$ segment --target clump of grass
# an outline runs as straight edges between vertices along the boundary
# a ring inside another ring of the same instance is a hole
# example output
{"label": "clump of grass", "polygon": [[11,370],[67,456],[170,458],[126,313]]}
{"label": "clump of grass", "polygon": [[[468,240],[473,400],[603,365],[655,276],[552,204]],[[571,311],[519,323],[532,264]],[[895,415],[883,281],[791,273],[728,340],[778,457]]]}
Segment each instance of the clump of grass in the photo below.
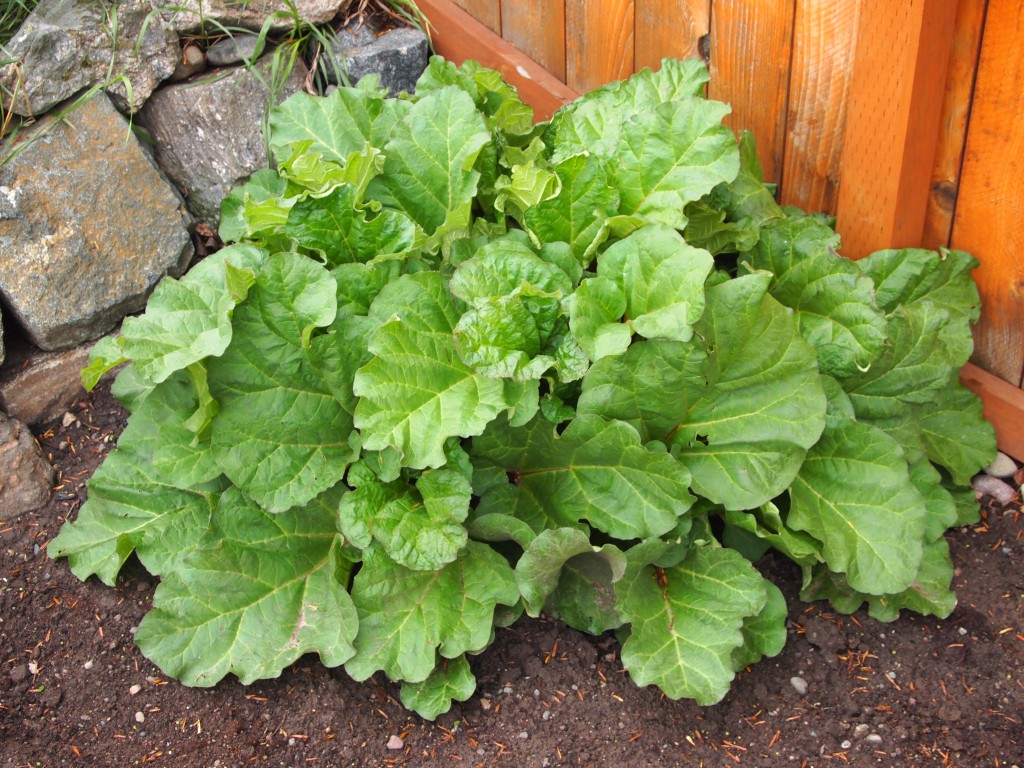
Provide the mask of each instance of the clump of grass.
{"label": "clump of grass", "polygon": [[[23,22],[39,2],[39,0],[0,0],[0,48],[6,47]],[[3,59],[7,58],[5,53]]]}

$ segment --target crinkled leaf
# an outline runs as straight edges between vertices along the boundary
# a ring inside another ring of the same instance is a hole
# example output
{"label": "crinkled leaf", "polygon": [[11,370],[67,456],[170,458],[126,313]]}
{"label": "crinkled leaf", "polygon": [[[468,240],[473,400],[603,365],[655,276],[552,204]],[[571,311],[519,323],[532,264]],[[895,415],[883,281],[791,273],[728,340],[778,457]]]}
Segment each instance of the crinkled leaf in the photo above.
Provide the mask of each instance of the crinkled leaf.
{"label": "crinkled leaf", "polygon": [[476,689],[476,680],[464,655],[453,659],[442,659],[426,680],[418,683],[403,682],[400,691],[400,700],[407,709],[414,711],[426,720],[434,720],[440,715],[448,712],[453,701],[467,701]]}
{"label": "crinkled leaf", "polygon": [[577,410],[627,422],[639,429],[644,441],[665,441],[693,475],[693,488],[703,496],[730,509],[753,509],[787,489],[802,464],[806,450],[817,441],[823,428],[826,403],[812,348],[802,339],[792,314],[766,294],[769,275],[760,273],[727,281],[706,290],[707,305],[692,342],[652,341],[635,342],[623,356],[599,360],[585,376]]}
{"label": "crinkled leaf", "polygon": [[360,399],[356,411],[356,423],[362,432],[364,447],[373,451],[392,446],[403,454],[404,465],[415,468],[436,467],[444,465],[443,442],[449,437],[478,435],[497,414],[509,407],[502,381],[477,374],[458,357],[451,333],[461,313],[439,273],[426,272],[401,277],[383,288],[371,308],[371,316],[384,322],[370,339],[369,350],[376,356],[356,373],[354,390]]}
{"label": "crinkled leaf", "polygon": [[453,295],[472,306],[481,304],[492,298],[510,295],[529,286],[542,293],[551,294],[558,298],[571,292],[573,286],[568,276],[562,269],[538,256],[528,245],[511,238],[503,238],[488,243],[479,249],[474,257],[459,264],[450,281],[449,288]]}
{"label": "crinkled leaf", "polygon": [[[375,477],[361,477],[357,488],[342,499],[339,511],[340,529],[354,545],[364,549],[375,539],[393,561],[412,570],[435,570],[455,560],[467,540],[467,533],[462,524],[468,514],[471,494],[470,482],[461,474],[448,468],[424,472],[413,486],[400,479],[386,484]],[[354,478],[350,471],[348,482],[352,486]]]}
{"label": "crinkled leaf", "polygon": [[351,441],[355,400],[350,388],[354,372],[363,359],[365,326],[348,317],[329,333],[312,336],[313,330],[330,324],[335,317],[335,281],[321,265],[295,254],[281,253],[269,258],[248,298],[234,313],[234,340],[223,356],[209,360],[209,387],[222,407],[212,423],[211,442],[218,467],[236,484],[268,511],[279,512],[307,502],[338,482],[359,450]]}
{"label": "crinkled leaf", "polygon": [[746,619],[759,615],[767,600],[766,582],[742,556],[731,550],[708,546],[693,548],[682,562],[671,568],[659,569],[649,566],[633,569],[616,585],[621,613],[631,624],[631,631],[622,648],[622,663],[639,686],[656,684],[671,699],[692,698],[702,705],[714,704],[724,697],[735,674],[733,656],[745,641],[743,630]]}
{"label": "crinkled leaf", "polygon": [[384,150],[386,159],[383,174],[371,183],[370,194],[379,196],[383,203],[404,213],[430,235],[440,238],[445,232],[465,227],[470,223],[470,204],[477,191],[478,173],[473,166],[481,150],[490,137],[470,97],[457,87],[446,87],[429,94],[415,103],[401,122],[396,125]]}
{"label": "crinkled leaf", "polygon": [[233,189],[225,196],[220,205],[221,215],[218,233],[223,242],[237,242],[258,236],[259,232],[245,216],[246,208],[252,205],[287,197],[288,182],[272,169],[259,169],[245,183]]}
{"label": "crinkled leaf", "polygon": [[705,199],[688,204],[685,210],[687,222],[684,232],[684,238],[687,243],[695,247],[705,249],[713,255],[724,253],[742,253],[750,250],[760,237],[760,230],[749,217],[736,222],[726,220],[726,212],[708,203]]}
{"label": "crinkled leaf", "polygon": [[733,133],[720,122],[730,110],[725,104],[692,97],[663,103],[637,114],[624,128],[621,140],[611,160],[615,184],[620,194],[619,214],[633,214],[680,229],[687,225],[683,209],[689,203],[699,199],[717,185],[734,178],[739,168],[739,158]]}
{"label": "crinkled leaf", "polygon": [[470,310],[464,314],[453,331],[457,350],[463,362],[484,376],[510,378],[522,381],[538,380],[555,362],[555,357],[540,353],[554,325],[552,315],[559,310],[557,301],[553,302],[547,318],[536,315],[522,295],[494,298],[488,303]]}
{"label": "crinkled leaf", "polygon": [[367,89],[339,87],[326,97],[314,96],[301,92],[295,94],[273,109],[270,114],[270,145],[274,158],[278,163],[288,160],[292,155],[292,145],[310,140],[309,150],[321,154],[325,159],[343,164],[352,152],[361,152],[368,142],[372,147],[383,147],[396,123],[410,110],[410,103],[402,100],[388,99]]}
{"label": "crinkled leaf", "polygon": [[598,265],[598,275],[615,281],[625,296],[627,322],[635,332],[647,338],[662,338],[687,341],[693,336],[693,326],[704,312],[704,283],[713,267],[713,259],[708,252],[687,245],[676,231],[664,226],[657,225],[645,227],[611,246],[601,255]]}
{"label": "crinkled leaf", "polygon": [[[217,499],[215,486],[196,490],[181,490],[152,467],[153,447],[159,427],[146,413],[136,425],[132,419],[121,437],[119,447],[105,459],[89,481],[89,496],[74,522],[64,526],[47,549],[51,557],[67,557],[73,574],[83,580],[94,574],[112,587],[121,568],[133,550],[150,573],[159,575],[171,570],[175,560],[195,545],[206,531]],[[155,395],[154,410],[162,410],[156,404],[162,396]]]}
{"label": "crinkled leaf", "polygon": [[977,321],[980,313],[980,301],[977,288],[969,272],[978,266],[978,261],[967,252],[943,249],[938,252],[920,249],[896,249],[878,251],[857,262],[857,266],[874,281],[876,301],[884,311],[891,312],[899,307],[930,301],[945,309],[955,318],[969,322]]}
{"label": "crinkled leaf", "polygon": [[875,304],[872,281],[863,277],[857,264],[836,254],[839,238],[830,228],[810,217],[789,217],[762,229],[760,240],[745,258],[753,269],[771,271],[774,276],[770,291],[778,301],[796,311],[802,335],[815,347],[821,372],[832,376],[845,377],[867,369],[880,353],[886,340],[886,320]]}
{"label": "crinkled leaf", "polygon": [[364,681],[377,670],[382,670],[392,679],[417,683],[427,679],[435,667],[437,652],[447,659],[482,650],[490,640],[496,605],[513,605],[520,599],[513,572],[503,557],[486,545],[471,541],[459,559],[437,571],[413,571],[398,565],[376,547],[366,549],[362,566],[354,580],[352,596],[359,613],[359,633],[355,639],[356,655],[346,663],[346,670],[355,680]]}
{"label": "crinkled leaf", "polygon": [[895,593],[907,589],[919,567],[926,513],[924,498],[911,483],[903,451],[890,436],[870,425],[852,421],[827,428],[817,445],[812,448],[790,490],[791,507],[785,523],[792,529],[806,532],[822,542],[822,557],[832,571],[843,573],[853,589],[872,594]]}
{"label": "crinkled leaf", "polygon": [[887,622],[898,619],[900,609],[908,609],[924,615],[932,615],[942,618],[947,617],[956,606],[956,595],[950,588],[953,575],[953,568],[946,540],[941,538],[924,546],[919,567],[910,585],[904,590],[896,594],[874,595],[861,593],[853,588],[842,574],[832,572],[824,566],[815,567],[800,595],[801,600],[808,601],[827,599],[837,611],[847,614],[855,612],[867,601],[869,615],[878,621]]}
{"label": "crinkled leaf", "polygon": [[552,169],[560,182],[560,190],[557,195],[543,200],[528,209],[525,214],[525,225],[541,243],[564,242],[569,244],[573,254],[582,265],[589,265],[597,249],[607,237],[607,220],[618,210],[619,194],[610,181],[605,167],[597,157],[585,153],[564,159]]}
{"label": "crinkled leaf", "polygon": [[122,352],[116,336],[106,336],[99,340],[90,351],[87,365],[81,372],[82,386],[90,393],[106,374],[127,361]]}
{"label": "crinkled leaf", "polygon": [[433,56],[418,80],[416,86],[416,95],[420,97],[451,85],[457,86],[468,94],[473,100],[477,109],[483,114],[489,127],[493,130],[516,136],[528,134],[533,130],[533,109],[522,101],[514,87],[505,82],[498,72],[483,67],[472,59],[457,65],[437,56]]}
{"label": "crinkled leaf", "polygon": [[960,330],[948,312],[929,300],[919,304],[898,308],[889,319],[887,329],[889,340],[881,355],[863,372],[859,371],[843,380],[843,388],[849,395],[859,420],[880,420],[905,417],[912,405],[932,402],[937,391],[951,384],[957,371],[966,361],[973,343],[966,324]]}
{"label": "crinkled leaf", "polygon": [[632,340],[632,332],[630,326],[622,321],[627,309],[627,299],[619,283],[610,278],[598,276],[586,279],[566,301],[569,314],[569,326],[573,336],[590,359],[595,362],[606,357],[619,355],[626,351]]}
{"label": "crinkled leaf", "polygon": [[694,501],[688,490],[689,478],[685,468],[667,453],[653,451],[641,445],[639,434],[629,425],[590,416],[577,417],[560,436],[545,419],[536,419],[524,428],[504,428],[498,424],[473,442],[471,453],[477,460],[500,466],[515,477],[516,487],[512,510],[538,532],[549,527],[576,527],[576,522],[583,519],[613,537],[624,540],[662,535],[672,529]]}
{"label": "crinkled leaf", "polygon": [[593,546],[586,533],[574,528],[560,528],[542,531],[528,546],[516,566],[516,577],[527,614],[537,616],[544,610],[579,630],[597,634],[621,625],[622,621],[617,612],[614,585],[625,573],[627,559],[615,545]]}
{"label": "crinkled leaf", "polygon": [[345,184],[322,198],[306,198],[298,202],[291,208],[285,229],[287,235],[295,240],[299,247],[322,254],[328,267],[350,262],[367,262],[381,255],[398,254],[411,248],[415,242],[416,232],[414,223],[402,213],[390,210],[384,210],[369,218],[367,210],[357,205],[355,187]]}
{"label": "crinkled leaf", "polygon": [[331,275],[335,278],[337,285],[337,295],[338,317],[349,315],[367,315],[372,302],[386,285],[402,274],[402,265],[399,261],[386,260],[370,264],[356,263],[344,263],[331,270]]}
{"label": "crinkled leaf", "polygon": [[723,516],[727,525],[725,537],[725,542],[737,549],[741,549],[731,541],[730,532],[740,531],[783,553],[790,559],[798,564],[809,565],[821,561],[821,543],[808,534],[788,527],[784,522],[777,506],[773,502],[768,502],[757,509],[744,511],[736,510],[726,510]]}
{"label": "crinkled leaf", "polygon": [[774,583],[767,580],[763,582],[767,593],[767,599],[760,613],[745,619],[742,628],[744,643],[733,652],[733,667],[737,672],[765,657],[773,657],[778,655],[784,647],[787,637],[786,621],[788,617],[788,609],[784,595]]}
{"label": "crinkled leaf", "polygon": [[118,342],[123,355],[133,361],[137,374],[157,384],[173,373],[205,358],[222,354],[232,340],[231,314],[239,299],[237,292],[237,277],[229,282],[228,267],[253,272],[259,269],[266,256],[265,251],[250,245],[235,245],[222,250],[200,263],[182,279],[166,278],[160,282],[150,298],[146,312],[139,316],[126,318]]}
{"label": "crinkled leaf", "polygon": [[142,620],[135,638],[141,651],[167,673],[189,685],[212,686],[230,672],[246,684],[262,678],[274,677],[305,653],[316,652],[327,667],[338,666],[351,657],[359,619],[345,587],[351,565],[343,558],[333,515],[337,492],[299,509],[276,515],[265,512],[233,488],[221,497],[213,529],[199,547],[165,578],[154,596],[154,609]]}
{"label": "crinkled leaf", "polygon": [[967,485],[972,477],[994,460],[996,451],[995,429],[983,417],[981,400],[973,393],[958,383],[937,392],[934,402],[921,405],[915,414],[915,421],[919,429],[929,459],[947,469],[956,484]]}

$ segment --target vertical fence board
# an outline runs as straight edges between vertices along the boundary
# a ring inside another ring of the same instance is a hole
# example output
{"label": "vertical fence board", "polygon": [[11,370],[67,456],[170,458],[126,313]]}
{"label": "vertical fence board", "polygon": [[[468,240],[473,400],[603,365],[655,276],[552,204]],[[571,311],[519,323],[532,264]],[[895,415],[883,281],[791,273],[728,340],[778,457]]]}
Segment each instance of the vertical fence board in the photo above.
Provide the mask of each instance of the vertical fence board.
{"label": "vertical fence board", "polygon": [[952,244],[976,254],[982,265],[974,272],[982,298],[982,317],[975,329],[975,363],[1004,380],[1020,386],[1024,364],[1024,245],[1021,170],[1024,166],[1024,129],[1021,122],[1024,104],[1024,7],[1016,0],[989,0],[960,188],[953,227]]}
{"label": "vertical fence board", "polygon": [[930,249],[950,245],[955,205],[958,193],[968,122],[981,42],[987,0],[958,0],[956,24],[946,81],[938,141],[925,220],[922,244]]}
{"label": "vertical fence board", "polygon": [[647,67],[657,71],[664,57],[689,58],[699,55],[699,40],[709,33],[711,0],[635,0],[635,42],[634,71]]}
{"label": "vertical fence board", "polygon": [[843,137],[847,112],[847,99],[860,10],[864,0],[798,0],[795,15],[792,70],[790,82],[781,202],[809,210],[834,212],[837,198]]}
{"label": "vertical fence board", "polygon": [[460,7],[491,30],[497,33],[501,34],[501,0],[453,0],[454,4]]}
{"label": "vertical fence board", "polygon": [[566,0],[566,83],[575,90],[585,92],[611,81],[627,77],[632,73],[634,54],[634,8],[632,0]]}
{"label": "vertical fence board", "polygon": [[946,72],[955,26],[956,4],[950,0],[870,0],[861,11],[844,142],[836,226],[843,238],[843,254],[856,259],[881,248],[917,246],[921,244],[946,80]]}
{"label": "vertical fence board", "polygon": [[767,181],[780,182],[785,144],[795,4],[793,0],[716,0],[712,5],[709,97],[730,103],[734,112],[724,121],[734,130],[751,129],[757,141],[758,153]]}
{"label": "vertical fence board", "polygon": [[566,80],[566,47],[565,0],[501,0],[501,36],[562,80]]}

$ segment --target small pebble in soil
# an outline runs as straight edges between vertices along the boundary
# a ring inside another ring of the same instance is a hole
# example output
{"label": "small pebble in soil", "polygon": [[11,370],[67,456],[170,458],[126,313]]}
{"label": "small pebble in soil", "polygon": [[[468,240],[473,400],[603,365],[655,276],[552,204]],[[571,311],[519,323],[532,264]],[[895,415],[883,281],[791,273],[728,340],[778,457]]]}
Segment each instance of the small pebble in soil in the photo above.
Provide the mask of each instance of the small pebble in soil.
{"label": "small pebble in soil", "polygon": [[1008,478],[1013,476],[1017,470],[1017,466],[1015,461],[1007,455],[998,451],[996,457],[992,463],[984,470],[986,474],[998,478]]}
{"label": "small pebble in soil", "polygon": [[387,743],[387,749],[392,750],[398,750],[403,749],[404,745],[404,741],[400,737],[396,735],[391,735]]}
{"label": "small pebble in soil", "polygon": [[145,714],[141,711],[135,711],[134,718],[135,722],[142,724],[145,720]]}
{"label": "small pebble in soil", "polygon": [[861,723],[856,726],[854,730],[854,735],[857,737],[861,737],[869,730],[869,726],[865,723]]}
{"label": "small pebble in soil", "polygon": [[798,676],[793,676],[789,681],[792,686],[797,692],[799,695],[805,695],[808,689],[808,684],[806,680]]}
{"label": "small pebble in soil", "polygon": [[848,740],[845,740],[841,742],[840,747],[845,750],[850,749],[852,746],[852,742]]}
{"label": "small pebble in soil", "polygon": [[526,731],[522,731],[518,734],[518,738],[522,740],[527,740],[529,737],[529,733]]}
{"label": "small pebble in soil", "polygon": [[84,663],[83,667],[87,670],[91,670],[93,668],[94,664],[93,660],[89,660]]}
{"label": "small pebble in soil", "polygon": [[142,685],[136,684],[130,687],[129,691],[130,695],[134,696],[142,690]]}
{"label": "small pebble in soil", "polygon": [[1006,505],[1016,496],[1017,492],[1014,488],[1002,480],[985,474],[976,476],[971,484],[976,493],[979,498],[984,495],[990,496],[1002,505]]}
{"label": "small pebble in soil", "polygon": [[864,739],[865,742],[871,744],[880,744],[883,740],[882,736],[876,733],[872,733],[867,735]]}

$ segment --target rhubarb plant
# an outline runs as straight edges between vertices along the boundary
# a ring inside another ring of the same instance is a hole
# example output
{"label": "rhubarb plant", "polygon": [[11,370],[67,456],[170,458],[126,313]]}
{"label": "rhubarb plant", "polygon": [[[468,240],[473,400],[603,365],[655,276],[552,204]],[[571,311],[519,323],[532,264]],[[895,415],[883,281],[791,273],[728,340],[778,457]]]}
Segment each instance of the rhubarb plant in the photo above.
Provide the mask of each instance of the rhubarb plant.
{"label": "rhubarb plant", "polygon": [[618,632],[624,665],[636,682],[708,705],[724,697],[737,671],[784,646],[787,608],[782,594],[756,567],[769,549],[803,570],[803,596],[890,621],[904,609],[945,617],[955,605],[945,530],[971,520],[977,509],[963,486],[994,455],[994,433],[956,374],[970,354],[979,301],[965,252],[902,249],[846,261],[829,219],[778,206],[763,182],[750,136],[738,140],[721,122],[729,107],[704,98],[708,74],[699,63],[673,61],[589,93],[535,126],[531,111],[495,71],[433,59],[411,98],[393,99],[367,79],[324,97],[296,94],[270,115],[274,168],[260,171],[225,199],[220,234],[231,244],[155,290],[143,315],[125,320],[121,335],[96,345],[86,382],[123,363],[113,389],[132,414],[115,450],[90,480],[88,501],[48,548],[78,575],[112,583],[131,554],[162,581],[135,638],[143,653],[183,683],[209,687],[231,672],[245,682],[271,676],[310,651],[362,681],[379,671],[401,684],[402,702],[431,719],[473,693],[472,658],[490,645],[496,628],[544,612],[588,633]]}

